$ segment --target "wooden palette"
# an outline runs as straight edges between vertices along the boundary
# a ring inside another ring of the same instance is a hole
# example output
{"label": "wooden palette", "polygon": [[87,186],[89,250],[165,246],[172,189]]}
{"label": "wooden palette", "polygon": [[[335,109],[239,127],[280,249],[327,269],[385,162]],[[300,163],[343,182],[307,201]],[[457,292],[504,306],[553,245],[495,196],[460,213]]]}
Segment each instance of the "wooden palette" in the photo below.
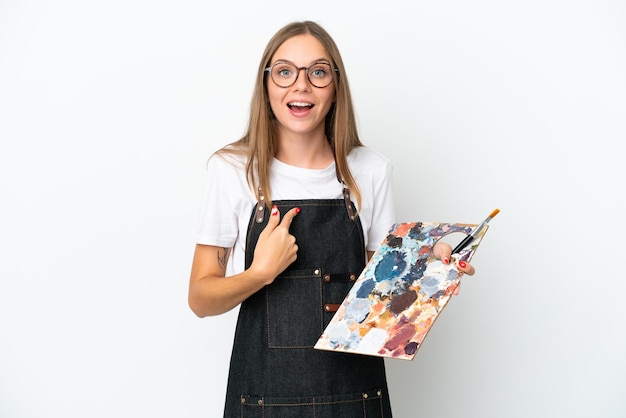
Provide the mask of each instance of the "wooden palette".
{"label": "wooden palette", "polygon": [[332,319],[315,345],[315,349],[345,352],[384,357],[412,360],[438,317],[449,301],[462,276],[458,269],[458,261],[469,261],[476,250],[488,228],[479,233],[468,247],[453,256],[453,260],[447,265],[432,255],[432,248],[444,236],[458,231],[468,235],[476,225],[426,222],[393,224],[388,235],[368,263]]}

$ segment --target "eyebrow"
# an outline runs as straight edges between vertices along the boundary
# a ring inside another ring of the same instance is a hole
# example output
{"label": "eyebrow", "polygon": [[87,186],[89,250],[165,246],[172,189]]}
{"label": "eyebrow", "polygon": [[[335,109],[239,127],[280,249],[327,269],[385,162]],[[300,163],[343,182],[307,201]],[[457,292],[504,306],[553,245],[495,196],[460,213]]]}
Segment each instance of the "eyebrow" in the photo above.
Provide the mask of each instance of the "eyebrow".
{"label": "eyebrow", "polygon": [[[307,67],[314,64],[320,63],[324,63],[330,65],[331,65],[331,63],[329,59],[323,58],[319,58],[310,62],[307,66]],[[270,67],[278,63],[289,63],[297,66],[295,63],[289,60],[285,59],[276,59],[275,61],[270,63]]]}

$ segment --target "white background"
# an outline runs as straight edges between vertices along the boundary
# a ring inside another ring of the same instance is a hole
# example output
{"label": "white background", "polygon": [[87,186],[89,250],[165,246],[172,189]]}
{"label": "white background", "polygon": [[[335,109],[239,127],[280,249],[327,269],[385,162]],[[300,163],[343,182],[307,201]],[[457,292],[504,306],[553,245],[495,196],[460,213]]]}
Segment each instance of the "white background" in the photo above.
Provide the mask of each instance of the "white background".
{"label": "white background", "polygon": [[497,206],[500,210],[475,257],[476,276],[464,278],[460,295],[452,300],[413,361],[387,361],[396,417],[624,417],[626,408],[624,228],[624,141],[626,137],[626,6],[622,0],[388,1],[373,5],[363,1],[263,2],[152,1],[0,0],[0,417],[37,417],[219,417],[221,412],[236,312],[198,320],[187,307],[186,296],[206,157],[218,147],[239,137],[244,131],[256,68],[265,44],[277,29],[292,20],[311,19],[323,24],[335,38],[345,59],[363,141],[387,155],[393,162],[398,221],[441,221],[478,223]]}

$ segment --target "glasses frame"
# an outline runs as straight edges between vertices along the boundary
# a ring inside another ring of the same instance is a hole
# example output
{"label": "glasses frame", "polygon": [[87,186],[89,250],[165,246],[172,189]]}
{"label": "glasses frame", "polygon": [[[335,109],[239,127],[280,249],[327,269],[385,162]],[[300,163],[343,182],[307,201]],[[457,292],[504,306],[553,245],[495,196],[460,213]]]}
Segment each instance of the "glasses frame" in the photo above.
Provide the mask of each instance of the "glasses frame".
{"label": "glasses frame", "polygon": [[[335,80],[334,73],[338,72],[338,68],[333,68],[331,64],[327,62],[323,61],[318,61],[313,63],[308,66],[299,67],[293,63],[285,60],[282,60],[277,62],[272,65],[265,68],[263,72],[268,72],[272,81],[277,87],[282,88],[288,88],[293,86],[297,81],[299,77],[300,70],[304,70],[308,81],[313,87],[318,88],[325,88],[332,84]],[[289,64],[296,68],[296,76],[291,84],[284,86],[279,85],[273,78],[273,68],[280,64]],[[329,66],[332,71],[331,76],[332,74],[331,80],[328,84],[322,87],[317,86],[311,81],[309,71],[313,66],[318,64],[325,64]]]}

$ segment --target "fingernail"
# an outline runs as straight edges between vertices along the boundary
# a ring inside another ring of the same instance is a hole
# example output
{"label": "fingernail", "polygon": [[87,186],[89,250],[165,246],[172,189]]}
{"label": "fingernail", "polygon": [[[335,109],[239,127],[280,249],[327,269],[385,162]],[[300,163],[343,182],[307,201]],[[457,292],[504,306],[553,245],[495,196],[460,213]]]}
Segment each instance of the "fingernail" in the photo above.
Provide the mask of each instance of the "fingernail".
{"label": "fingernail", "polygon": [[300,207],[297,207],[295,208],[296,214],[300,213],[301,210]]}
{"label": "fingernail", "polygon": [[466,268],[467,264],[465,261],[459,261],[458,263],[461,268]]}
{"label": "fingernail", "polygon": [[276,205],[275,204],[272,208],[271,215],[277,215],[278,213],[278,209]]}
{"label": "fingernail", "polygon": [[447,264],[445,265],[449,264],[449,259],[444,257],[443,260],[444,264]]}

